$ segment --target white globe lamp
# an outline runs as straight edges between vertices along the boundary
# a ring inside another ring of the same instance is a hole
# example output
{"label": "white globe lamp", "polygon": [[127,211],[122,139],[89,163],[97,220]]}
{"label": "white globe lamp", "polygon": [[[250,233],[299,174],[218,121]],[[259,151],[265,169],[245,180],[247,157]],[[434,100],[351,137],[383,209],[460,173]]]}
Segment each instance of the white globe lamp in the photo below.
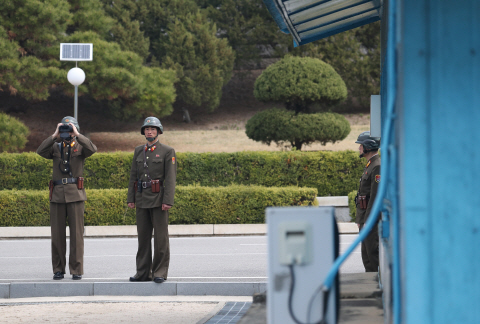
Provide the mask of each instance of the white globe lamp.
{"label": "white globe lamp", "polygon": [[85,80],[85,74],[83,70],[77,67],[70,69],[67,75],[67,78],[70,83],[75,86],[81,85]]}
{"label": "white globe lamp", "polygon": [[77,67],[70,69],[67,75],[67,78],[70,83],[75,87],[74,110],[74,116],[77,120],[78,122],[78,86],[82,84],[84,82],[85,78],[85,74],[83,70]]}

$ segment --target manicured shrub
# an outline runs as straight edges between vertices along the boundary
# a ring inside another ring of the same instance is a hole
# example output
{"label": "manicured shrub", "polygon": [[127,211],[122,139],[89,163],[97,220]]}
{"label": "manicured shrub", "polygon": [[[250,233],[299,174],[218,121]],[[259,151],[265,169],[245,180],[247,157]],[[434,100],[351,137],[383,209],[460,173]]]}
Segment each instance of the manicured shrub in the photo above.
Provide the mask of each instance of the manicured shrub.
{"label": "manicured shrub", "polygon": [[[311,152],[247,152],[230,153],[177,153],[177,185],[197,185],[211,187],[229,186],[233,184],[246,185],[258,185],[268,187],[277,187],[294,186],[316,188],[319,196],[344,196],[358,187],[358,180],[363,170],[364,162],[358,158],[358,153],[350,151],[331,152],[327,151]],[[0,152],[0,188],[7,189],[22,189],[45,190],[52,174],[52,161],[43,158],[34,153],[10,154]],[[97,153],[85,160],[84,176],[86,189],[107,189],[111,188],[120,189],[127,188],[133,153]]]}
{"label": "manicured shrub", "polygon": [[17,152],[25,147],[29,133],[29,129],[19,120],[14,117],[8,115],[4,113],[0,112],[0,152]]}
{"label": "manicured shrub", "polygon": [[254,83],[254,95],[258,100],[266,102],[278,102],[284,104],[287,109],[292,110],[298,113],[302,112],[306,113],[310,112],[311,105],[316,104],[322,108],[330,107],[346,99],[347,95],[347,89],[344,82],[338,73],[334,70],[332,66],[316,58],[287,56],[266,68]]}
{"label": "manicured shrub", "polygon": [[348,194],[348,200],[349,212],[352,222],[355,222],[356,220],[356,211],[355,198],[357,194],[357,190],[353,191]]}
{"label": "manicured shrub", "polygon": [[[265,208],[271,206],[301,206],[318,205],[316,189],[292,187],[280,188],[268,188],[257,186],[234,186],[215,188],[209,188],[197,186],[177,186],[174,206],[170,211],[170,224],[235,224],[264,223]],[[0,226],[49,226],[49,203],[47,190],[0,190]],[[135,210],[126,206],[127,189],[87,189],[87,195],[88,199],[85,204],[85,225],[135,225]]]}
{"label": "manicured shrub", "polygon": [[[285,105],[286,110],[276,109],[259,112],[248,121],[246,127],[246,135],[253,140],[269,144],[274,142],[282,146],[285,141],[298,150],[301,150],[303,145],[319,142],[324,145],[328,142],[335,142],[344,139],[350,132],[350,126],[348,122],[343,116],[324,112],[344,100],[347,96],[347,88],[339,74],[328,64],[316,58],[287,56],[265,69],[255,82],[254,89],[254,95],[260,101],[281,103]],[[316,111],[325,111],[322,113],[313,113]]]}
{"label": "manicured shrub", "polygon": [[284,109],[274,109],[276,108],[262,111],[256,114],[246,122],[246,134],[250,139],[270,145],[272,141],[279,145],[283,145],[287,143],[299,150],[305,145],[309,145],[317,141],[323,145],[329,142],[333,143],[345,139],[351,131],[350,125],[348,121],[344,116],[334,113],[297,114],[293,111]]}

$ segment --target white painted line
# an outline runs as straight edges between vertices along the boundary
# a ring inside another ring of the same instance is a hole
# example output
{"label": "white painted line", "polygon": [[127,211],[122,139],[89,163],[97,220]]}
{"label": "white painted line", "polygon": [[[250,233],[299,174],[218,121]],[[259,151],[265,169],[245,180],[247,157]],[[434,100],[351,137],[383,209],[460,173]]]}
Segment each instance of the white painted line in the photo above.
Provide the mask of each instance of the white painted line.
{"label": "white painted line", "polygon": [[266,279],[269,277],[168,277],[169,281],[171,279]]}
{"label": "white painted line", "polygon": [[242,246],[265,246],[268,244],[239,244]]}
{"label": "white painted line", "polygon": [[171,256],[228,256],[247,255],[267,255],[266,251],[265,253],[237,253],[219,254],[171,254]]}
{"label": "white painted line", "polygon": [[[266,279],[269,277],[168,277],[168,281],[172,281],[172,279],[208,279]],[[69,280],[69,278],[67,277],[65,279],[61,280],[51,281],[45,278],[41,278],[17,279],[0,279],[0,283],[2,281],[24,281],[33,282],[37,281],[42,282],[64,282]],[[92,278],[83,276],[83,279],[90,281],[91,280],[110,280],[108,281],[114,280],[125,281],[129,281],[129,278],[121,277],[123,278]],[[66,276],[68,276],[68,275],[67,273]]]}

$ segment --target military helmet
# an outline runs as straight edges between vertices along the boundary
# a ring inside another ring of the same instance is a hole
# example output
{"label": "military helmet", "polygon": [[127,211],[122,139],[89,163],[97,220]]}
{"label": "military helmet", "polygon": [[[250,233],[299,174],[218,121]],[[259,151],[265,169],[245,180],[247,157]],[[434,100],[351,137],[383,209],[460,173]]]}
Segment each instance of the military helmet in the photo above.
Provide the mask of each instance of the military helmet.
{"label": "military helmet", "polygon": [[378,137],[371,137],[369,131],[366,131],[361,133],[358,137],[356,142],[355,143],[361,144],[364,146],[365,150],[378,150],[380,146],[380,138]]}
{"label": "military helmet", "polygon": [[159,134],[163,134],[163,127],[159,119],[155,117],[147,117],[144,122],[143,126],[141,128],[141,134],[144,135],[145,135],[144,130],[145,127],[155,127],[159,130]]}
{"label": "military helmet", "polygon": [[76,128],[78,132],[80,132],[80,128],[78,123],[75,117],[67,116],[62,119],[61,123],[66,126],[70,123],[72,123]]}

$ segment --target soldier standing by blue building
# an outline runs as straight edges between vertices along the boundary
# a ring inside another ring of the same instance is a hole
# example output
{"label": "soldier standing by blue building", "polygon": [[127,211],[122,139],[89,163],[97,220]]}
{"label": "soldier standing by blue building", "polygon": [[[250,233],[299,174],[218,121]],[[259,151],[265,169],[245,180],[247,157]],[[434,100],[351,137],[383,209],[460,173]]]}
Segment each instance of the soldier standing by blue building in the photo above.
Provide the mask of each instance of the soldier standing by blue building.
{"label": "soldier standing by blue building", "polygon": [[[378,186],[380,182],[380,166],[381,162],[378,154],[378,150],[380,146],[380,137],[371,137],[369,131],[360,134],[356,142],[359,146],[360,158],[365,158],[367,163],[362,174],[356,199],[356,223],[361,231],[370,214],[377,192]],[[379,239],[377,226],[374,227],[367,237],[362,243],[361,248],[362,259],[366,272],[377,272],[379,265]]]}

